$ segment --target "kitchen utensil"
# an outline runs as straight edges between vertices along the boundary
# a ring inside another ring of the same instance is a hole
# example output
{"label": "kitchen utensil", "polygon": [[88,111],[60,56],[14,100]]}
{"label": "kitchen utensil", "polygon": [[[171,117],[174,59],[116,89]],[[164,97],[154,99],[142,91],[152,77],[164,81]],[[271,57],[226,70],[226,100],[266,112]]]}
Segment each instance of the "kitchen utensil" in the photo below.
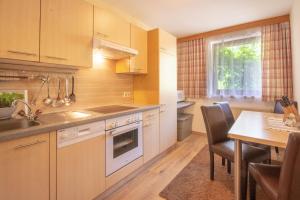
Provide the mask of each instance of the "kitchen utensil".
{"label": "kitchen utensil", "polygon": [[69,81],[68,76],[65,80],[65,94],[64,101],[66,106],[72,105],[71,104],[72,102],[69,95]]}
{"label": "kitchen utensil", "polygon": [[76,97],[74,91],[74,86],[75,82],[74,84],[75,80],[74,82],[74,76],[72,76],[72,92],[70,96],[69,97],[72,103],[73,101],[73,103],[76,102]]}
{"label": "kitchen utensil", "polygon": [[61,91],[61,81],[59,78],[58,83],[58,93],[57,98],[53,101],[52,106],[55,107],[59,107],[63,105],[64,104],[64,100],[60,97]]}
{"label": "kitchen utensil", "polygon": [[44,104],[47,105],[47,106],[52,104],[53,100],[50,96],[50,90],[49,83],[50,85],[49,80],[48,78],[47,83],[47,94],[48,92],[47,96],[43,101]]}
{"label": "kitchen utensil", "polygon": [[36,102],[39,97],[39,96],[44,85],[48,80],[49,79],[48,75],[47,77],[43,76],[39,76],[39,78],[42,82],[40,87],[38,91],[35,95],[36,96],[32,99],[31,103],[32,105],[36,105]]}

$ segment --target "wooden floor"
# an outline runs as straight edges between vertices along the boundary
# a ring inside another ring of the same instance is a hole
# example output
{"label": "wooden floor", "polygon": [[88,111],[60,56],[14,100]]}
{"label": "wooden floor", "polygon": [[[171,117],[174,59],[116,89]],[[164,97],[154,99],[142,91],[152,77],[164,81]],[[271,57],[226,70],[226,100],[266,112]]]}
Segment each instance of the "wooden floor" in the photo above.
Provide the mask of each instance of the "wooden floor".
{"label": "wooden floor", "polygon": [[144,171],[106,199],[109,200],[162,200],[163,198],[159,197],[159,194],[168,184],[192,159],[207,143],[207,139],[205,136],[197,134],[193,134],[182,142],[179,142],[176,148],[156,162]]}

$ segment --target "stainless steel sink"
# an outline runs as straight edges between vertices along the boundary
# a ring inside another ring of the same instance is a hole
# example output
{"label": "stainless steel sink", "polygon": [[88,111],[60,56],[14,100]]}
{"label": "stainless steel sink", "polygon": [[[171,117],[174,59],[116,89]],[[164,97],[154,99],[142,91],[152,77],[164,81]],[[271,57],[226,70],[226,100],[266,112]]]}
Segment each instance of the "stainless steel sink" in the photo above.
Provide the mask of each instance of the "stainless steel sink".
{"label": "stainless steel sink", "polygon": [[40,125],[40,123],[36,121],[30,121],[26,119],[9,119],[11,120],[6,120],[0,121],[0,132],[4,131],[8,131],[12,130],[28,128]]}

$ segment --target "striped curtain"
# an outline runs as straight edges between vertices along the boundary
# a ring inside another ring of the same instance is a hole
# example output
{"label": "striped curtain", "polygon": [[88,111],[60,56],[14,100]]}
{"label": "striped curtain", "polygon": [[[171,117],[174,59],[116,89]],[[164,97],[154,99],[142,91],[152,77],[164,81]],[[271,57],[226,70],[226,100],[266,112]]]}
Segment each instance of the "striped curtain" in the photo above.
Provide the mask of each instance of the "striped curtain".
{"label": "striped curtain", "polygon": [[206,43],[204,39],[196,39],[198,40],[193,40],[179,43],[178,46],[178,90],[184,90],[186,97],[191,98],[198,98],[206,96],[207,92],[207,81],[206,58]]}
{"label": "striped curtain", "polygon": [[269,25],[262,27],[262,99],[265,101],[273,101],[279,98],[284,95],[288,96],[293,99],[293,91],[292,68],[292,62],[291,43],[290,24],[287,22],[279,24]]}

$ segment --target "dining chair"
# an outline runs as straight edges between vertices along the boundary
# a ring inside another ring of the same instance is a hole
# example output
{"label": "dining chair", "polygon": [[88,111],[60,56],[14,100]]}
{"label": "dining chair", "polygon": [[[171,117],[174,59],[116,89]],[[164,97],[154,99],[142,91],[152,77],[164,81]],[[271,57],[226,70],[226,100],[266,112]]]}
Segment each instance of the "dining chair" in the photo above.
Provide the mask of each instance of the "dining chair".
{"label": "dining chair", "polygon": [[[229,130],[232,127],[235,122],[235,119],[231,108],[229,104],[230,103],[223,101],[225,102],[217,102],[213,103],[220,106],[222,110],[225,115],[227,123],[229,127]],[[265,151],[269,151],[270,157],[268,163],[271,163],[271,147],[266,145],[259,144],[250,142],[243,142],[246,144],[261,148],[267,150]],[[227,162],[229,163],[227,167],[228,168],[230,169],[227,169],[230,174],[231,170],[231,166],[230,161]]]}
{"label": "dining chair", "polygon": [[[218,155],[234,163],[234,141],[230,140],[227,135],[229,128],[225,115],[219,105],[213,105],[211,106],[201,106],[202,113],[204,120],[207,133],[208,143],[209,147],[210,165],[210,179],[214,181],[214,154]],[[241,183],[241,194],[242,200],[246,198],[247,190],[248,162],[262,162],[266,161],[270,159],[270,152],[258,147],[250,146],[252,145],[242,144],[242,160]]]}
{"label": "dining chair", "polygon": [[260,164],[254,163],[249,163],[249,182],[250,200],[256,200],[256,184],[260,185],[263,192],[272,200],[300,200],[300,133],[291,133],[289,137],[287,146],[284,157],[282,166]]}
{"label": "dining chair", "polygon": [[[279,114],[284,114],[283,108],[280,102],[282,101],[279,99],[277,100],[275,100],[274,113]],[[298,109],[298,103],[295,101],[291,102],[294,104],[297,109]],[[279,148],[277,147],[275,147],[275,150],[278,155],[279,153]]]}
{"label": "dining chair", "polygon": [[[235,121],[234,116],[228,102],[215,102],[214,105],[219,105],[221,108],[225,116],[227,124],[228,125],[229,129],[231,128]],[[229,160],[227,160],[227,171],[230,175],[231,171],[231,161]],[[222,165],[224,166],[226,161],[225,161],[226,159],[222,157]]]}

